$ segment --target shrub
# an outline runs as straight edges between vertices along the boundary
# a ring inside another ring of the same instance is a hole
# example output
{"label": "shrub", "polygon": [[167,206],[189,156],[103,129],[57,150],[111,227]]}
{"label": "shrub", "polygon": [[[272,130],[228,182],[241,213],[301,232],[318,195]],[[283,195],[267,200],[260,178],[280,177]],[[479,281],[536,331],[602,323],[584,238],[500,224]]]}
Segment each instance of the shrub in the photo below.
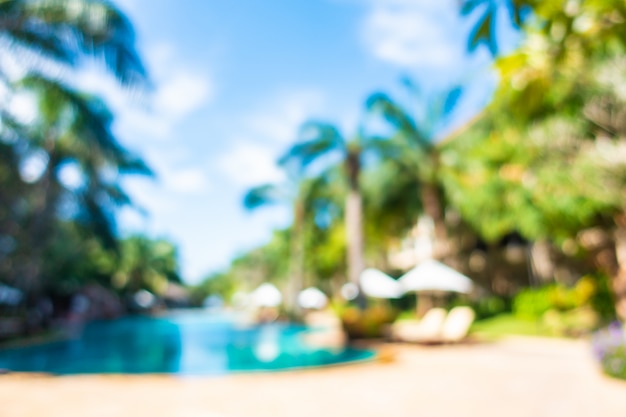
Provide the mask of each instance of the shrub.
{"label": "shrub", "polygon": [[582,278],[577,285],[577,289],[581,282],[589,281],[593,283],[593,291],[589,298],[589,303],[591,306],[599,315],[603,320],[608,322],[616,317],[615,306],[613,295],[613,293],[610,287],[610,282],[608,276],[601,274],[597,274],[595,275],[588,275]]}
{"label": "shrub", "polygon": [[475,301],[467,302],[462,302],[462,300],[458,303],[453,303],[452,306],[461,305],[469,305],[475,311],[477,320],[479,320],[488,318],[511,312],[511,300],[503,297],[492,295],[493,296],[483,297]]}
{"label": "shrub", "polygon": [[621,324],[616,322],[610,325],[606,328],[593,334],[592,342],[593,350],[596,357],[600,363],[604,372],[611,376],[626,380],[626,332]]}
{"label": "shrub", "polygon": [[387,325],[391,324],[397,318],[397,312],[391,308],[381,305],[376,305],[361,311],[355,307],[348,307],[339,312],[344,328],[350,339],[371,338],[376,338],[384,336],[384,331]]}
{"label": "shrub", "polygon": [[523,319],[534,320],[540,319],[545,313],[554,308],[558,309],[557,304],[563,305],[567,298],[563,293],[562,287],[555,285],[550,285],[539,288],[528,288],[521,291],[516,295],[513,301],[513,311],[516,316]]}
{"label": "shrub", "polygon": [[580,309],[584,310],[593,309],[601,321],[607,322],[615,318],[614,302],[608,278],[602,274],[596,274],[582,276],[572,288],[559,284],[553,284],[535,288],[527,288],[521,291],[513,299],[513,311],[516,316],[523,319],[534,320],[542,319],[547,314],[564,313]]}

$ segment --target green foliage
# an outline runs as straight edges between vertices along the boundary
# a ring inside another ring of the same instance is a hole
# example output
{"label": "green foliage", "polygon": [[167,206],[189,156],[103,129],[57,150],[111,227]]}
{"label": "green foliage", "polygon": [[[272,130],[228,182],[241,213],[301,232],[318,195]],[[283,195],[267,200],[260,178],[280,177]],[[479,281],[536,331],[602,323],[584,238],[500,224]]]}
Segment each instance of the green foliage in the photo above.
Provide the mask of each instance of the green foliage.
{"label": "green foliage", "polygon": [[617,378],[626,380],[626,329],[622,323],[614,322],[607,327],[600,330],[593,334],[592,339],[593,350],[596,357],[599,361],[605,373],[609,375]]}
{"label": "green foliage", "polygon": [[389,248],[391,241],[405,235],[415,224],[415,220],[422,210],[422,206],[418,191],[419,184],[412,170],[406,168],[392,159],[384,159],[376,166],[365,172],[363,176],[363,184],[366,242],[367,253],[375,255],[377,249],[385,251]]}
{"label": "green foliage", "polygon": [[615,302],[613,292],[610,286],[610,280],[604,273],[598,273],[597,274],[584,277],[581,279],[591,280],[593,283],[593,292],[590,297],[589,302],[594,311],[597,312],[601,319],[606,322],[615,319],[616,315],[615,308]]}
{"label": "green foliage", "polygon": [[[517,317],[529,320],[538,320],[546,318],[546,313],[552,314],[552,317],[556,317],[554,313],[559,312],[568,312],[576,309],[581,310],[588,308],[592,309],[601,319],[608,320],[615,318],[614,305],[607,278],[602,274],[585,276],[579,279],[574,287],[569,287],[559,284],[552,284],[537,288],[528,288],[521,291],[513,298],[513,311]],[[576,321],[576,314],[570,314],[570,319]]]}
{"label": "green foliage", "polygon": [[528,288],[521,291],[516,295],[513,301],[513,311],[518,318],[529,320],[534,320],[541,319],[545,313],[553,308],[562,311],[569,310],[575,308],[576,304],[574,291],[563,286],[555,284],[538,288]]}
{"label": "green foliage", "polygon": [[626,380],[626,344],[614,349],[603,358],[602,363],[603,370],[609,375],[619,379]]}
{"label": "green foliage", "polygon": [[554,336],[554,333],[552,332],[540,322],[521,319],[512,314],[503,314],[477,321],[472,325],[471,334],[477,334],[483,337],[494,338],[510,335],[541,336],[548,337]]}
{"label": "green foliage", "polygon": [[227,303],[228,303],[232,296],[238,290],[238,282],[231,274],[225,273],[214,273],[207,277],[202,282],[191,289],[191,301],[193,305],[201,306],[206,298],[210,296],[218,296]]}
{"label": "green foliage", "polygon": [[474,310],[477,320],[482,320],[504,314],[509,314],[512,310],[512,302],[509,298],[493,295],[482,297],[476,300],[467,300],[463,298],[459,298],[454,300],[450,303],[450,307],[459,306],[469,306]]}
{"label": "green foliage", "polygon": [[250,291],[264,282],[271,282],[277,284],[281,284],[286,281],[288,274],[289,268],[291,233],[289,229],[274,231],[272,238],[267,244],[249,251],[239,256],[232,261],[229,269],[226,273],[240,289]]}
{"label": "green foliage", "polygon": [[[52,1],[14,0],[0,5],[0,33],[5,41],[1,52],[21,63],[24,76],[17,80],[13,74],[1,73],[2,85],[8,95],[25,94],[34,98],[37,105],[36,117],[26,123],[19,123],[7,108],[0,116],[2,127],[0,153],[0,237],[6,244],[0,256],[0,279],[26,291],[29,298],[36,298],[43,292],[69,294],[87,282],[94,281],[110,286],[110,278],[116,267],[117,234],[113,214],[119,206],[130,204],[130,199],[121,188],[119,175],[131,173],[150,174],[148,167],[118,143],[112,132],[112,115],[101,100],[70,88],[62,77],[70,75],[85,62],[85,58],[93,58],[105,67],[121,84],[138,87],[147,85],[147,76],[136,49],[132,23],[109,2],[104,0]],[[33,158],[42,165],[41,176],[29,178],[18,168]],[[82,184],[66,185],[60,178],[61,170],[73,167],[79,174]]]}
{"label": "green foliage", "polygon": [[122,241],[118,267],[112,277],[112,284],[117,290],[128,292],[135,292],[141,289],[145,289],[158,295],[162,294],[166,291],[169,282],[181,283],[178,268],[178,255],[176,246],[163,239],[151,239],[144,236],[132,236]]}
{"label": "green foliage", "polygon": [[338,312],[343,324],[345,330],[349,338],[353,339],[368,338],[379,338],[384,336],[386,327],[395,321],[398,313],[386,305],[380,304],[362,310],[354,306],[346,306],[340,309]]}
{"label": "green foliage", "polygon": [[32,59],[32,55],[25,55],[29,58],[21,61],[30,67],[34,66],[38,69],[49,69],[46,60],[70,67],[76,67],[83,63],[82,58],[93,57],[104,63],[108,70],[125,85],[138,85],[146,82],[146,72],[136,49],[134,31],[132,24],[125,15],[108,1],[102,0],[51,1],[14,0],[2,2],[0,13],[4,22],[12,22],[0,25],[0,32],[4,38],[8,38],[8,50],[19,56],[29,53],[46,59]]}

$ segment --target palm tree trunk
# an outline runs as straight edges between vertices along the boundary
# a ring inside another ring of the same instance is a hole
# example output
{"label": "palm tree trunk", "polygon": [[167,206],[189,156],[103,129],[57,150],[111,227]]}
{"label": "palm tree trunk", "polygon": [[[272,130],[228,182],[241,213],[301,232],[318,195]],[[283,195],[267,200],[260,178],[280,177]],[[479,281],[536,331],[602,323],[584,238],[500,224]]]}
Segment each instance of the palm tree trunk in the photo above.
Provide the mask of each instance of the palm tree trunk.
{"label": "palm tree trunk", "polygon": [[364,268],[362,221],[362,199],[360,193],[355,190],[350,190],[346,199],[346,227],[347,249],[348,255],[347,259],[348,269],[348,277],[349,281],[357,285],[359,284],[359,277]]}
{"label": "palm tree trunk", "polygon": [[288,310],[296,314],[300,314],[300,309],[297,300],[299,292],[303,289],[304,283],[304,241],[305,237],[303,232],[304,220],[304,205],[302,199],[298,198],[294,205],[294,219],[292,228],[291,245],[291,251],[289,263],[289,276],[286,305]]}
{"label": "palm tree trunk", "polygon": [[619,319],[626,322],[626,228],[621,225],[619,225],[614,234],[615,244],[615,251],[616,267],[611,276],[611,283],[615,299],[614,300],[616,313]]}
{"label": "palm tree trunk", "polygon": [[441,259],[448,255],[449,249],[448,235],[446,225],[442,201],[443,199],[441,189],[435,184],[427,183],[422,185],[420,192],[423,206],[425,214],[433,220],[434,230],[433,255],[434,259]]}
{"label": "palm tree trunk", "polygon": [[35,204],[37,207],[34,213],[32,222],[30,226],[28,235],[29,241],[28,255],[22,272],[22,285],[26,291],[36,296],[42,291],[44,284],[42,281],[42,276],[45,259],[44,258],[47,247],[50,242],[54,230],[55,212],[60,191],[60,187],[55,177],[55,171],[58,167],[59,159],[58,155],[54,151],[54,142],[48,143],[48,151],[49,159],[45,170],[40,181],[40,194]]}
{"label": "palm tree trunk", "polygon": [[360,290],[359,278],[365,266],[364,257],[364,246],[362,210],[362,198],[360,190],[359,178],[360,174],[360,152],[356,150],[354,151],[349,151],[346,160],[346,166],[348,175],[349,191],[346,200],[345,214],[346,220],[347,259],[348,271],[348,281],[356,285],[359,289],[359,293],[356,301],[361,308],[366,308],[365,297]]}

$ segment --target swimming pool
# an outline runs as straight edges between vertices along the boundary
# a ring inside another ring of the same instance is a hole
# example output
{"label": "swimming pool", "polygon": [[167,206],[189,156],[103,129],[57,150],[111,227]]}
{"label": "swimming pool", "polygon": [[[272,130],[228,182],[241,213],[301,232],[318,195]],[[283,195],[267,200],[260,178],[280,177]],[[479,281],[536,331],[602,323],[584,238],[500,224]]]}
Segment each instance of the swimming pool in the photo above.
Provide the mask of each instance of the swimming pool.
{"label": "swimming pool", "polygon": [[250,371],[270,371],[319,366],[371,359],[375,354],[371,351],[348,348],[339,350],[313,348],[304,343],[302,336],[306,330],[303,326],[275,323],[245,328],[239,328],[232,316],[199,313],[173,315],[159,318],[141,317],[130,317],[117,320],[88,323],[76,338],[46,344],[0,350],[0,368],[20,372],[43,372],[55,374],[118,373],[130,374],[161,373],[185,375],[212,375]]}

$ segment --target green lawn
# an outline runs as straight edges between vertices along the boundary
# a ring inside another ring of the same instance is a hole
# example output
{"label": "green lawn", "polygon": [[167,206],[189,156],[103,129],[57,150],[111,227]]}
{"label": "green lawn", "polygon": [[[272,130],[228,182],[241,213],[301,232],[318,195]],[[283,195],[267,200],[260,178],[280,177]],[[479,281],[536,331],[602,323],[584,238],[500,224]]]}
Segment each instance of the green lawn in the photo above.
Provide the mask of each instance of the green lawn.
{"label": "green lawn", "polygon": [[505,314],[494,317],[478,321],[474,323],[471,329],[472,334],[489,338],[496,338],[508,335],[543,336],[544,337],[555,337],[552,332],[539,322],[524,320],[518,318],[511,314]]}

